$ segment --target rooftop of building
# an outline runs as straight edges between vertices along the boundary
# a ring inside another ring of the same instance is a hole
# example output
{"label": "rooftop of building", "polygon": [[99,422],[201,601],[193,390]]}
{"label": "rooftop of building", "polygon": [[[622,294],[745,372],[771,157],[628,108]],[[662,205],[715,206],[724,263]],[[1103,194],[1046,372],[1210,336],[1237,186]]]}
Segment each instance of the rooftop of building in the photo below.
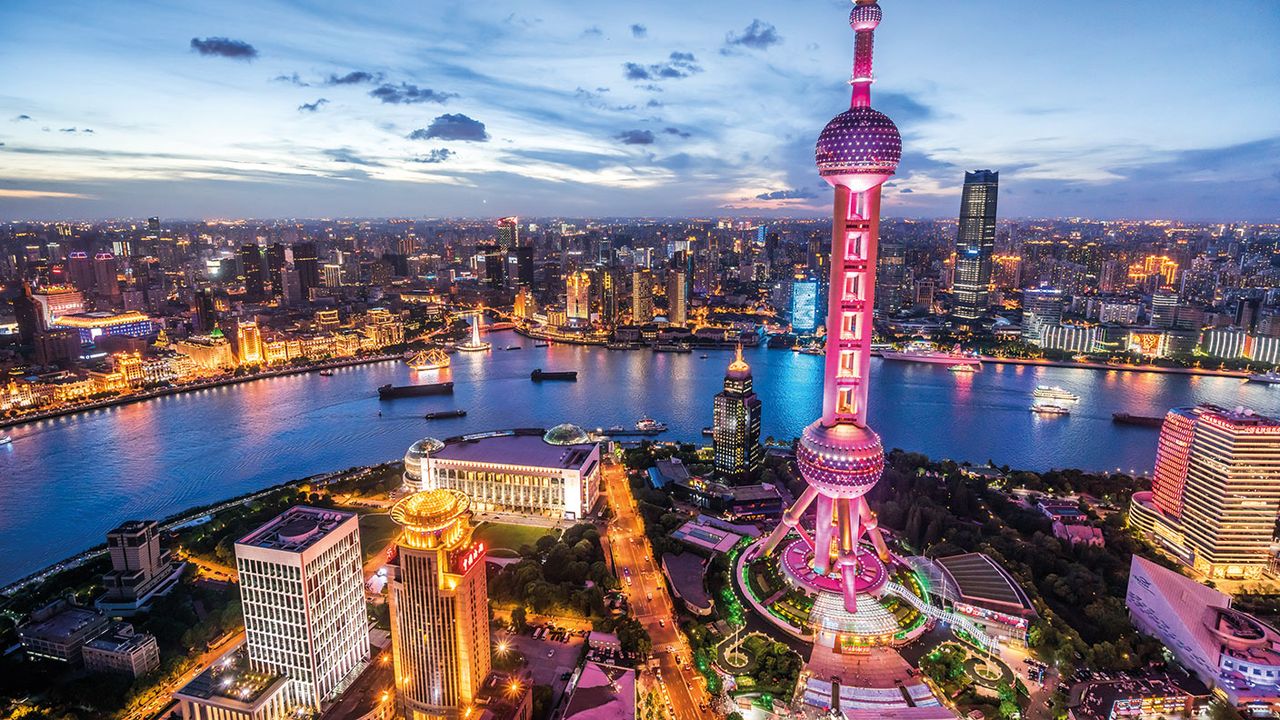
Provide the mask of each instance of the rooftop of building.
{"label": "rooftop of building", "polygon": [[224,700],[251,705],[287,681],[284,676],[252,670],[249,665],[248,653],[242,645],[211,664],[175,694],[203,700]]}
{"label": "rooftop of building", "polygon": [[1207,698],[1210,692],[1204,684],[1192,675],[1181,673],[1177,675],[1163,674],[1139,678],[1124,678],[1112,681],[1091,682],[1071,689],[1071,706],[1075,717],[1102,718],[1113,717],[1112,711],[1116,702],[1137,699],[1178,697]]}
{"label": "rooftop of building", "polygon": [[68,639],[83,631],[88,627],[103,622],[104,616],[97,612],[85,608],[67,607],[19,628],[23,636],[55,641],[60,641]]}
{"label": "rooftop of building", "polygon": [[108,534],[132,534],[146,531],[149,528],[158,528],[158,523],[153,520],[127,520],[108,532]]}
{"label": "rooftop of building", "polygon": [[1237,406],[1230,409],[1211,404],[1202,404],[1191,408],[1178,408],[1171,411],[1192,418],[1200,418],[1211,422],[1216,421],[1224,423],[1234,428],[1253,428],[1270,433],[1280,433],[1280,419],[1256,413],[1251,409],[1241,406]]}
{"label": "rooftop of building", "polygon": [[1002,611],[1015,614],[1033,615],[1035,611],[1029,599],[1013,577],[989,556],[983,553],[968,553],[935,559],[934,561],[958,592],[961,600],[969,604],[998,605]]}
{"label": "rooftop of building", "polygon": [[109,311],[92,311],[83,313],[68,314],[57,318],[55,324],[62,326],[87,327],[97,326],[106,323],[119,323],[143,321],[150,318],[138,311],[113,312]]}
{"label": "rooftop of building", "polygon": [[301,553],[328,535],[349,519],[356,517],[354,513],[303,506],[294,506],[239,540],[236,544],[267,549]]}
{"label": "rooftop of building", "polygon": [[475,705],[482,711],[478,720],[510,720],[519,716],[519,711],[525,700],[526,695],[532,691],[533,683],[532,677],[528,672],[514,673],[492,671],[477,693]]}
{"label": "rooftop of building", "polygon": [[570,697],[563,715],[563,720],[634,720],[636,707],[635,671],[630,669],[589,661],[584,666],[575,689]]}
{"label": "rooftop of building", "polygon": [[590,456],[598,446],[594,443],[562,445],[551,444],[544,441],[544,429],[519,429],[489,433],[483,433],[449,438],[444,441],[444,447],[434,454],[435,459],[449,461],[544,468],[562,470],[585,470]]}
{"label": "rooftop of building", "polygon": [[153,636],[145,632],[136,632],[131,624],[123,622],[116,622],[109,626],[106,631],[86,643],[86,647],[91,647],[109,652],[124,653],[129,652],[153,639]]}
{"label": "rooftop of building", "polygon": [[701,517],[687,522],[672,532],[671,537],[707,551],[723,553],[729,550],[741,540],[742,536],[731,531],[702,523]]}
{"label": "rooftop of building", "polygon": [[662,557],[662,562],[678,594],[688,603],[698,608],[709,610],[713,603],[711,597],[706,593],[703,582],[706,571],[704,559],[688,551],[677,555],[666,552]]}

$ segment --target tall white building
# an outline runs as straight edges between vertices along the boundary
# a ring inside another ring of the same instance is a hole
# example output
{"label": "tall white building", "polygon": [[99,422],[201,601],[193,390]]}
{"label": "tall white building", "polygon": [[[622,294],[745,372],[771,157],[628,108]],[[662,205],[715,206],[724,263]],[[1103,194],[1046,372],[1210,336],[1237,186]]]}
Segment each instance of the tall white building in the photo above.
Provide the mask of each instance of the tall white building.
{"label": "tall white building", "polygon": [[246,645],[251,665],[259,671],[277,673],[290,678],[295,701],[316,708],[335,697],[361,672],[370,657],[357,515],[351,513],[296,505],[238,541],[235,548],[246,631]]}

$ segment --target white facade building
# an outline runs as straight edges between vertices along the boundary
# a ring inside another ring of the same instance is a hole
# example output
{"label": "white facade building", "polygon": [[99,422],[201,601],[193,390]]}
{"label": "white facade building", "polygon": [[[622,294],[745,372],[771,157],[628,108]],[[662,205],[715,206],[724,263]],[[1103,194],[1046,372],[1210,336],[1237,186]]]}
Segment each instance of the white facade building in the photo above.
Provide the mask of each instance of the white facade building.
{"label": "white facade building", "polygon": [[352,513],[298,506],[294,506],[237,542],[235,548],[246,630],[246,645],[251,665],[257,670],[278,673],[291,679],[297,701],[317,709],[340,693],[368,663],[370,654],[364,596],[358,517]]}

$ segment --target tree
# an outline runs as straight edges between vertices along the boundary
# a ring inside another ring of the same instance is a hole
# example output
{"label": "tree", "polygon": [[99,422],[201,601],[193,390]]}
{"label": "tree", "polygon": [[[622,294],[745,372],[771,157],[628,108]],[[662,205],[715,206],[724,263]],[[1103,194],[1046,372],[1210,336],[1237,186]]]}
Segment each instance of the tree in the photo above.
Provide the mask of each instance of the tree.
{"label": "tree", "polygon": [[523,633],[527,628],[527,614],[526,609],[522,606],[517,606],[512,610],[511,615],[512,623],[515,628],[517,633]]}

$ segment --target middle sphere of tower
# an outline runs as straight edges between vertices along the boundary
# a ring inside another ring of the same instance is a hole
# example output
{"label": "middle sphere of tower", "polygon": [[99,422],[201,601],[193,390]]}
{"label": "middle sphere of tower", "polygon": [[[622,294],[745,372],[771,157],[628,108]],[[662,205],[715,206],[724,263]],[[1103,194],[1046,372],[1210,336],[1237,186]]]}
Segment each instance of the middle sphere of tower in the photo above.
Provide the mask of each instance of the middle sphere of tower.
{"label": "middle sphere of tower", "polygon": [[833,185],[844,185],[858,191],[880,184],[893,175],[901,158],[902,148],[900,132],[888,116],[868,106],[858,106],[841,113],[831,120],[821,132],[815,147],[815,161],[821,176]]}
{"label": "middle sphere of tower", "polygon": [[808,426],[803,432],[797,447],[796,456],[800,471],[807,483],[829,497],[852,499],[864,495],[878,482],[884,467],[884,452],[878,435],[869,429],[843,422],[827,428],[820,420]]}

